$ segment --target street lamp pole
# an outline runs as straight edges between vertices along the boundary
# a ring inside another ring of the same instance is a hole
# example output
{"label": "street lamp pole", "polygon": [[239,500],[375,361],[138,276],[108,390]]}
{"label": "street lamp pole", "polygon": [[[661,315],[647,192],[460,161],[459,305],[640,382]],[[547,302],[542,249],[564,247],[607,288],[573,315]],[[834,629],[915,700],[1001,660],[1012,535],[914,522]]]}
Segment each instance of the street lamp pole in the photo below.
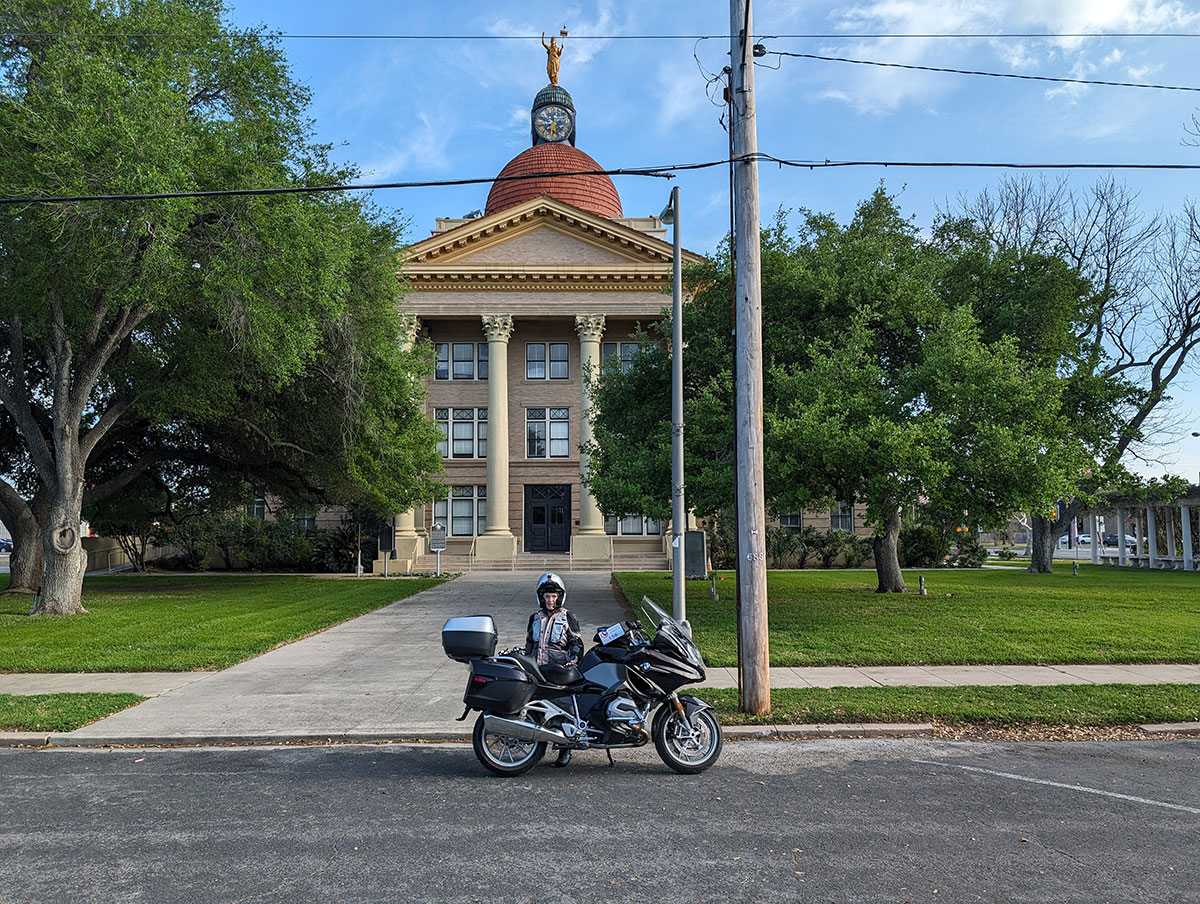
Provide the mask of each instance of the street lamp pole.
{"label": "street lamp pole", "polygon": [[673,240],[672,361],[672,559],[673,581],[673,614],[676,620],[686,624],[684,546],[686,523],[686,512],[684,496],[683,399],[683,362],[681,256],[681,243],[679,214],[680,190],[677,185],[672,190],[668,207],[663,211],[662,222],[672,226]]}

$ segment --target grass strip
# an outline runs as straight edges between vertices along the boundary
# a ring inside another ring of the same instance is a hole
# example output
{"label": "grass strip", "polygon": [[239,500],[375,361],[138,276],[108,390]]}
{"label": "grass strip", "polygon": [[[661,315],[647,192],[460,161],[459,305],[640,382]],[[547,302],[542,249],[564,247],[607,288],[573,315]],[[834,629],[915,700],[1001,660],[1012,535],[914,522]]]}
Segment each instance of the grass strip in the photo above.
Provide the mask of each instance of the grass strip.
{"label": "grass strip", "polygon": [[[904,572],[905,581],[914,592],[922,575],[929,593],[877,594],[874,571],[768,571],[768,613],[771,666],[1092,663],[1200,663],[1200,597],[1197,574],[1081,564],[1077,576],[1060,562],[1053,575],[1031,574],[1015,569],[934,569]],[[737,663],[735,582],[731,573],[716,573],[717,581],[686,581],[687,613],[697,642],[710,666],[733,666]],[[670,610],[671,590],[669,573],[617,573],[615,577],[635,611],[643,594]]]}
{"label": "grass strip", "polygon": [[83,593],[84,615],[30,617],[31,598],[22,596],[0,596],[0,672],[186,671],[224,668],[439,584],[445,579],[320,578],[298,575],[126,574],[86,579]]}
{"label": "grass strip", "polygon": [[128,693],[59,693],[35,695],[16,695],[0,694],[0,731],[43,731],[62,732],[71,731],[143,701],[144,697]]}
{"label": "grass strip", "polygon": [[779,688],[771,691],[772,713],[766,717],[737,712],[737,689],[705,688],[689,691],[711,703],[725,725],[887,722],[924,722],[936,720],[952,724],[1007,726],[1049,725],[1110,726],[1149,723],[1200,721],[1200,685],[1152,685],[1108,684],[1104,685],[915,687],[875,688]]}

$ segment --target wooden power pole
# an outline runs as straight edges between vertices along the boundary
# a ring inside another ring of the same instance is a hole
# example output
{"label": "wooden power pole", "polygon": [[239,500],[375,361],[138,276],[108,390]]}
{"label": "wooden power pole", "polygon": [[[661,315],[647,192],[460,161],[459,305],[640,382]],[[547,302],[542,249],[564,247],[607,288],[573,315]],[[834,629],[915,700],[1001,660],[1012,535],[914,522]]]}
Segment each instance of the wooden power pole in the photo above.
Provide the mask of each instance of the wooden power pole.
{"label": "wooden power pole", "polygon": [[741,643],[741,704],[744,711],[759,715],[770,713],[770,688],[765,539],[765,501],[763,467],[763,406],[760,231],[753,59],[751,0],[731,0],[731,132],[733,151],[733,205],[735,213],[736,307],[735,327],[737,368],[735,441],[739,452],[736,499],[737,521],[737,565],[740,594],[739,624]]}

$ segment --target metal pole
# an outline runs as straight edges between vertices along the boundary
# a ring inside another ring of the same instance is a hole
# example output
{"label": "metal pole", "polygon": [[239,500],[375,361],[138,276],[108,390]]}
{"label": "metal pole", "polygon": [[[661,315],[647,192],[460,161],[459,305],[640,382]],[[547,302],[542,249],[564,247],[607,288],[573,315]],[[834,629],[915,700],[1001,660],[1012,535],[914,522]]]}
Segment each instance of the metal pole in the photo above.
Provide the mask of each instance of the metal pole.
{"label": "metal pole", "polygon": [[732,134],[734,145],[734,205],[737,211],[737,233],[734,238],[737,259],[736,350],[738,377],[735,392],[737,406],[735,443],[740,453],[737,494],[739,550],[738,572],[742,598],[740,620],[744,662],[743,709],[752,714],[770,713],[770,691],[765,542],[765,498],[763,472],[763,407],[760,228],[757,164],[756,111],[753,80],[753,33],[750,0],[731,0]]}
{"label": "metal pole", "polygon": [[684,546],[686,523],[686,512],[684,496],[684,455],[683,432],[684,426],[683,375],[683,360],[680,210],[680,190],[678,186],[672,188],[670,209],[672,213],[673,235],[672,368],[672,527],[673,567],[673,613],[676,620],[686,625],[686,612]]}

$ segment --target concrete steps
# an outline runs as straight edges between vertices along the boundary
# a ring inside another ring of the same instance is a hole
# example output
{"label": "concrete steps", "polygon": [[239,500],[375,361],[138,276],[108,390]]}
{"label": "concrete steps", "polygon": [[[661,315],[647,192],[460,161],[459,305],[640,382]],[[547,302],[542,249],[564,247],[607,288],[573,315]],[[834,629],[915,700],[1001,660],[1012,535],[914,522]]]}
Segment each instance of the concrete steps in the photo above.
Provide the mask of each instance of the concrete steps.
{"label": "concrete steps", "polygon": [[[442,553],[440,567],[442,572],[469,572],[475,570],[491,570],[541,573],[549,571],[559,572],[574,571],[593,572],[630,571],[670,571],[670,563],[667,557],[660,553],[634,552],[618,552],[611,561],[607,559],[576,559],[564,553],[523,553],[517,554],[513,561],[502,561],[475,559],[467,555]],[[422,554],[415,561],[414,572],[432,572],[438,568],[437,556],[430,554]]]}

